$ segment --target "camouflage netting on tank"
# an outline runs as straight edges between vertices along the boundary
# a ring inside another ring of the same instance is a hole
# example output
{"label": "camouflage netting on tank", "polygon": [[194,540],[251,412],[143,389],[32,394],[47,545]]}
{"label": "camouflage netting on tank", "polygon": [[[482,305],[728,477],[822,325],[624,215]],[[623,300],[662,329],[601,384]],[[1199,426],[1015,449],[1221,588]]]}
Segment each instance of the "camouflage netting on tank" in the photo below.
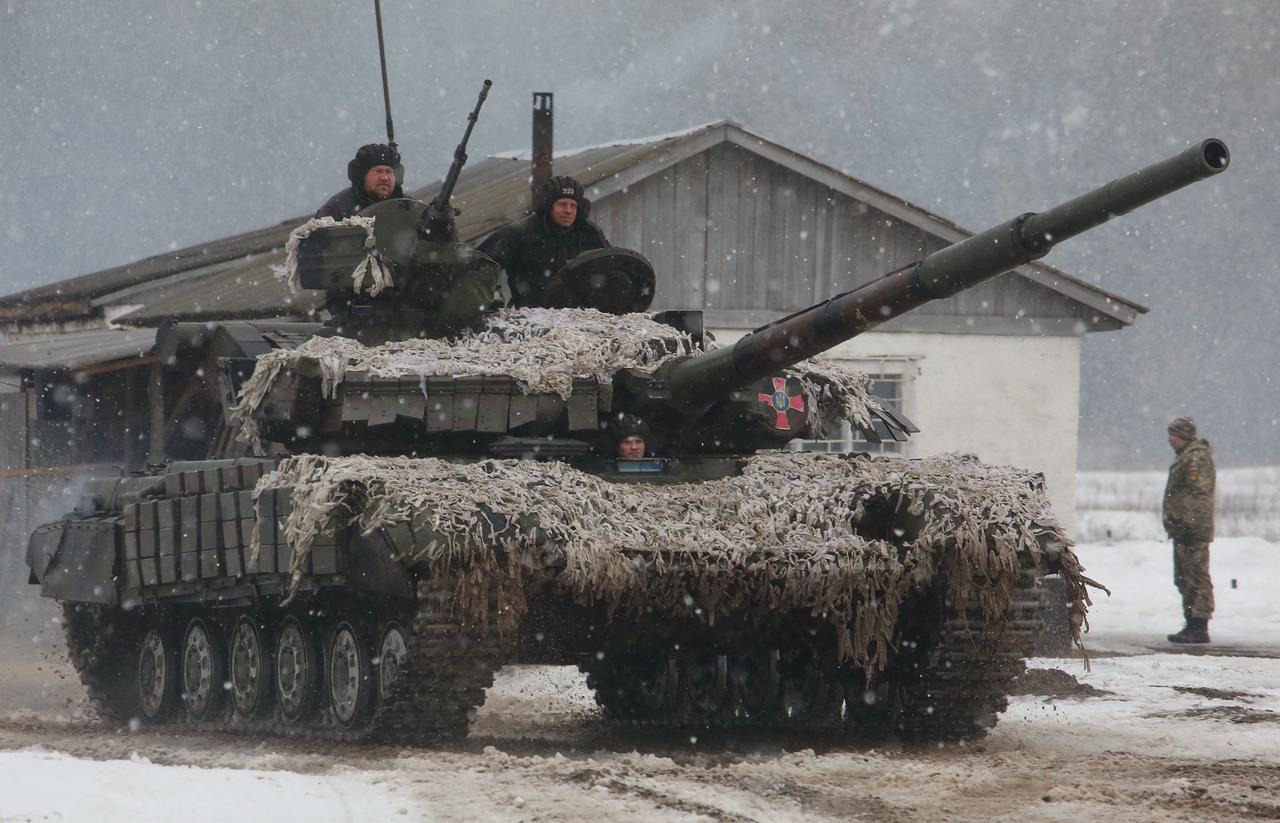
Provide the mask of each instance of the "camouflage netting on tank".
{"label": "camouflage netting on tank", "polygon": [[[642,314],[610,315],[591,309],[533,309],[502,310],[486,318],[481,326],[450,340],[417,338],[369,347],[344,337],[316,337],[293,349],[277,349],[259,357],[255,370],[243,386],[231,416],[240,423],[240,439],[258,446],[258,429],[253,418],[277,377],[306,358],[315,361],[323,376],[323,395],[333,397],[347,370],[384,378],[436,375],[461,376],[508,376],[516,380],[524,393],[570,396],[574,377],[587,376],[607,384],[620,369],[654,370],[673,358],[695,352],[689,335]],[[871,426],[868,405],[875,405],[866,376],[831,362],[804,361],[788,370],[803,381],[809,430],[821,431],[836,420],[847,419],[864,428]]]}
{"label": "camouflage netting on tank", "polygon": [[352,285],[354,293],[361,293],[366,275],[370,278],[368,294],[375,297],[384,289],[394,285],[390,272],[383,264],[377,251],[374,233],[375,218],[354,216],[340,220],[329,217],[312,218],[292,231],[286,245],[286,259],[284,264],[272,264],[270,268],[276,278],[287,285],[291,294],[297,294],[300,287],[299,279],[298,254],[299,245],[318,228],[351,227],[363,228],[366,232],[365,247],[369,252],[352,272]]}
{"label": "camouflage netting on tank", "polygon": [[[841,659],[871,670],[885,666],[899,609],[913,586],[941,582],[957,602],[973,602],[991,619],[1006,612],[1023,560],[1040,565],[1043,538],[1063,544],[1062,571],[1076,613],[1083,617],[1088,601],[1081,570],[1036,478],[1027,471],[985,465],[970,457],[952,455],[921,460],[799,453],[774,453],[750,458],[742,475],[694,485],[614,484],[561,463],[500,460],[461,465],[433,459],[299,456],[286,459],[257,489],[292,487],[294,504],[284,529],[294,548],[295,586],[306,554],[319,531],[351,526],[364,530],[410,522],[417,537],[399,559],[456,582],[458,606],[478,620],[494,596],[503,604],[503,629],[510,629],[526,611],[524,584],[550,548],[566,562],[559,582],[581,605],[605,604],[611,616],[652,614],[713,620],[726,614],[746,621],[801,610],[833,626]],[[860,536],[859,532],[896,535],[892,541]],[[884,526],[885,512],[894,512],[894,528]]]}

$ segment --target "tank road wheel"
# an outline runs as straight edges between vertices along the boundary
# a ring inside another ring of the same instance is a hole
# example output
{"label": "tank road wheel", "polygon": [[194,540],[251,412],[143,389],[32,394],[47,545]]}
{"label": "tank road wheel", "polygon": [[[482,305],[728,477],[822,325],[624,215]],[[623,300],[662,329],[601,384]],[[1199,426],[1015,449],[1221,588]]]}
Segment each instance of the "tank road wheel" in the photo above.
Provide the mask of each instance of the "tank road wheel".
{"label": "tank road wheel", "polygon": [[286,721],[297,722],[307,719],[315,708],[322,667],[321,656],[314,632],[292,615],[284,620],[277,639],[275,656],[276,692],[282,715]]}
{"label": "tank road wheel", "polygon": [[820,652],[813,647],[803,646],[783,653],[780,658],[780,712],[785,723],[792,724],[802,724],[825,720],[837,710],[843,696],[843,689],[837,688],[835,669],[822,659]]}
{"label": "tank road wheel", "polygon": [[356,726],[367,717],[372,701],[375,683],[368,648],[364,643],[362,635],[350,621],[341,621],[335,627],[329,637],[326,684],[329,704],[336,721],[345,728]]}
{"label": "tank road wheel", "polygon": [[650,657],[646,657],[632,661],[626,672],[633,700],[637,708],[647,714],[654,714],[674,704],[679,681],[677,660],[672,655],[661,654]]}
{"label": "tank road wheel", "polygon": [[620,650],[600,657],[593,656],[579,666],[586,673],[588,685],[595,693],[596,701],[612,717],[618,720],[670,722],[679,698],[679,662],[675,656],[667,653],[638,650]]}
{"label": "tank road wheel", "polygon": [[767,715],[777,703],[780,684],[778,649],[751,651],[733,655],[729,662],[729,674],[732,700],[737,711],[746,717],[755,718]]}
{"label": "tank road wheel", "polygon": [[250,615],[244,615],[238,620],[232,633],[230,644],[229,678],[235,710],[241,716],[247,718],[261,717],[271,708],[272,662],[271,651],[266,642],[265,633]]}
{"label": "tank road wheel", "polygon": [[712,722],[722,716],[728,703],[728,665],[726,656],[715,652],[703,651],[689,653],[682,658],[682,680],[684,684],[684,708],[686,718],[693,722]]}
{"label": "tank road wheel", "polygon": [[179,658],[176,644],[171,634],[160,627],[154,626],[144,632],[139,645],[136,680],[139,710],[145,720],[156,722],[166,719],[174,710],[178,702]]}
{"label": "tank road wheel", "polygon": [[190,621],[185,632],[182,647],[182,669],[181,696],[189,714],[194,720],[205,721],[216,716],[224,701],[226,677],[226,663],[220,634],[209,620],[198,617]]}
{"label": "tank road wheel", "polygon": [[408,659],[408,650],[406,634],[398,623],[392,623],[387,625],[381,634],[377,658],[373,661],[376,668],[379,700],[386,700],[392,695],[395,684],[400,677]]}

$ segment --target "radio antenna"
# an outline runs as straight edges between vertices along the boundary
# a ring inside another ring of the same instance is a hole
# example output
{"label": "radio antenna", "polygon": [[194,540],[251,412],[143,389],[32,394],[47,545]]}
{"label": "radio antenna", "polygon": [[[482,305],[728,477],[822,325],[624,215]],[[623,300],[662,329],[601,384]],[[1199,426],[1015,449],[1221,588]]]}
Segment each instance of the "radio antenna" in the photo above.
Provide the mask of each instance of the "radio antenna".
{"label": "radio antenna", "polygon": [[386,118],[386,128],[388,143],[392,148],[396,148],[389,92],[388,77],[384,43],[382,20],[380,8],[380,0],[374,0],[378,42],[378,47],[381,69],[382,85]]}

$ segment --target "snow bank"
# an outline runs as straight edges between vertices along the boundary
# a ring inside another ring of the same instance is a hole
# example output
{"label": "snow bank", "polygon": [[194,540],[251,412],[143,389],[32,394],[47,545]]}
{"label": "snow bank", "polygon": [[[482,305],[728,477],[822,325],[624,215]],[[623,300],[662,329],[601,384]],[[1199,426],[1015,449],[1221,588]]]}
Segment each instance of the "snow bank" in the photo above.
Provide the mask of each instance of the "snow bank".
{"label": "snow bank", "polygon": [[[1082,472],[1077,475],[1077,540],[1085,543],[1165,539],[1159,516],[1167,473],[1160,471],[1147,472]],[[1217,477],[1217,512],[1216,529],[1218,537],[1255,537],[1280,542],[1280,467],[1219,469]]]}
{"label": "snow bank", "polygon": [[44,820],[99,821],[181,820],[185,823],[222,823],[239,820],[269,820],[275,823],[322,823],[357,820],[423,819],[423,808],[415,808],[415,817],[404,817],[409,811],[389,787],[371,780],[368,773],[305,775],[292,772],[162,766],[143,758],[105,761],[83,760],[60,754],[32,750],[0,754],[0,819],[7,821]]}

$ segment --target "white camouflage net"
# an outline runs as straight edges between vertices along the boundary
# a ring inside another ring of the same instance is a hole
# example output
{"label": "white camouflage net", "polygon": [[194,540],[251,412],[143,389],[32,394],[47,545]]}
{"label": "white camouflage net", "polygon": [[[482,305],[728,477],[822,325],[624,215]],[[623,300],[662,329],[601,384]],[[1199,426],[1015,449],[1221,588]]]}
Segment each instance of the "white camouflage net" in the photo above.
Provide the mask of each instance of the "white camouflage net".
{"label": "white camouflage net", "polygon": [[[321,372],[324,397],[332,398],[347,371],[363,371],[373,377],[398,378],[409,376],[507,376],[515,379],[524,394],[555,394],[567,399],[575,377],[593,377],[605,385],[622,369],[654,370],[675,357],[694,353],[693,342],[687,334],[642,314],[610,315],[591,309],[532,309],[502,310],[486,317],[481,326],[450,340],[417,338],[369,347],[344,337],[315,337],[295,349],[277,349],[259,357],[255,370],[243,386],[230,417],[240,423],[239,438],[260,448],[254,417],[278,376],[304,359],[315,360]],[[868,406],[878,406],[869,392],[868,376],[823,360],[803,361],[788,370],[803,380],[807,423],[810,431],[822,431],[835,420],[846,419],[865,429],[871,426]]]}
{"label": "white camouflage net", "polygon": [[[780,452],[750,458],[743,475],[690,485],[615,484],[560,463],[501,460],[459,465],[435,459],[301,456],[289,458],[259,482],[258,489],[293,487],[293,508],[283,529],[292,545],[295,586],[317,533],[351,525],[365,531],[410,521],[420,538],[400,559],[457,582],[457,604],[475,619],[481,619],[494,596],[503,605],[501,629],[510,629],[526,612],[524,585],[549,544],[564,556],[559,583],[578,603],[607,605],[610,614],[655,619],[696,615],[711,623],[719,614],[744,619],[798,609],[829,622],[835,630],[840,657],[870,670],[885,666],[900,606],[912,587],[941,580],[956,602],[975,602],[990,619],[1005,613],[1024,557],[1039,566],[1043,534],[1064,545],[1061,571],[1080,621],[1075,621],[1076,640],[1088,601],[1081,570],[1041,488],[1028,471],[984,465],[972,457],[951,455],[921,460]],[[873,524],[885,504],[911,525],[899,540],[866,539],[854,532],[859,523]]]}

